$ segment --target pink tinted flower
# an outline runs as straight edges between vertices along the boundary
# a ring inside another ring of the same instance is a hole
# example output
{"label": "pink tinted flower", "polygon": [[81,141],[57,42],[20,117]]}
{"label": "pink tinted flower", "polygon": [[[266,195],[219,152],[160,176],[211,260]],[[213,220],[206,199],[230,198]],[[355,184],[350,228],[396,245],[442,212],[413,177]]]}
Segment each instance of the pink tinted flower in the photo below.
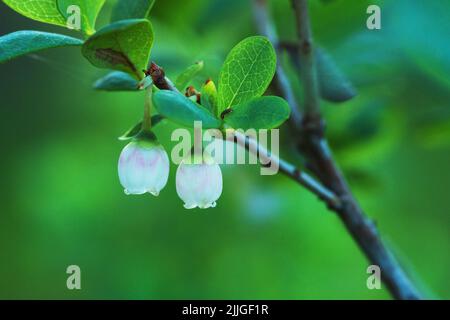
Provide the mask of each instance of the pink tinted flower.
{"label": "pink tinted flower", "polygon": [[208,208],[216,206],[216,202],[219,198],[222,192],[222,174],[219,165],[210,157],[205,157],[197,164],[191,161],[191,157],[188,157],[181,162],[177,170],[176,177],[176,189],[179,196],[185,203],[184,206],[187,209],[198,208]]}
{"label": "pink tinted flower", "polygon": [[167,183],[169,172],[169,158],[164,148],[158,143],[154,141],[142,140],[134,140],[127,145],[122,151],[119,159],[118,168],[118,172],[120,181],[125,190],[125,194],[143,194],[147,192],[157,196]]}

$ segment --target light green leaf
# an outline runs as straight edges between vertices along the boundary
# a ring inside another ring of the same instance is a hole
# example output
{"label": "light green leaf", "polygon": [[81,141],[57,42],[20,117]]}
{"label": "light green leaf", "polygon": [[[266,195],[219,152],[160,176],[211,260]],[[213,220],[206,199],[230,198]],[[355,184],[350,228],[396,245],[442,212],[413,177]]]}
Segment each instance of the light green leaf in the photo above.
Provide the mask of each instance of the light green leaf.
{"label": "light green leaf", "polygon": [[109,73],[105,76],[97,80],[94,84],[94,88],[98,90],[111,91],[138,91],[138,87],[139,83],[137,80],[127,73],[119,71],[114,71]]}
{"label": "light green leaf", "polygon": [[221,125],[221,121],[214,117],[208,110],[177,92],[165,90],[161,90],[153,94],[153,104],[161,115],[178,124],[189,127],[193,127],[195,121],[202,121],[202,128],[219,128]]}
{"label": "light green leaf", "polygon": [[212,80],[208,80],[203,86],[201,90],[201,105],[207,109],[214,115],[216,115],[217,118],[221,115],[217,114],[217,90],[215,85],[213,81]]}
{"label": "light green leaf", "polygon": [[337,66],[331,57],[324,51],[320,49],[316,49],[315,54],[320,95],[326,100],[333,102],[343,102],[351,99],[357,95],[356,90],[348,79],[344,75]]}
{"label": "light green leaf", "polygon": [[183,91],[187,86],[192,79],[202,70],[204,66],[204,61],[200,61],[190,66],[178,76],[175,82],[175,86],[180,90]]}
{"label": "light green leaf", "polygon": [[142,70],[146,68],[153,42],[153,32],[152,27],[149,21],[145,19],[132,19],[128,20],[124,20],[113,23],[99,30],[87,40],[83,46],[82,51],[83,55],[95,66],[101,68],[107,68],[127,72],[131,74],[138,79],[142,78]]}
{"label": "light green leaf", "polygon": [[111,22],[128,19],[148,18],[151,10],[156,0],[132,0],[134,1],[126,0],[118,0],[118,1],[113,9],[111,17]]}
{"label": "light green leaf", "polygon": [[243,103],[261,95],[265,92],[271,81],[275,73],[276,65],[276,56],[274,48],[267,38],[260,36],[246,38],[233,48],[227,57],[222,67],[219,77],[218,99],[219,113],[232,106]]}
{"label": "light green leaf", "polygon": [[61,14],[58,8],[56,1],[52,0],[3,0],[3,2],[14,10],[22,15],[34,20],[46,23],[62,26],[66,26],[66,19]]}
{"label": "light green leaf", "polygon": [[46,49],[67,46],[82,46],[83,41],[75,38],[63,35],[44,32],[36,31],[17,31],[0,37],[0,63],[24,55]]}
{"label": "light green leaf", "polygon": [[[142,120],[128,130],[121,136],[118,139],[122,141],[128,140],[133,138],[134,137],[141,131],[142,127]],[[159,124],[164,118],[164,117],[160,115],[153,115],[151,119],[153,129],[157,124]]]}
{"label": "light green leaf", "polygon": [[246,130],[252,128],[257,129],[270,129],[278,127],[289,118],[290,112],[290,108],[287,102],[282,98],[274,96],[266,96],[257,98],[240,105],[233,107],[231,112],[227,113],[224,117],[224,121],[233,128]]}
{"label": "light green leaf", "polygon": [[56,0],[60,12],[66,21],[73,13],[69,11],[68,13],[68,8],[74,5],[80,7],[81,21],[81,29],[84,33],[88,35],[92,35],[95,31],[95,23],[98,15],[105,1],[106,0]]}

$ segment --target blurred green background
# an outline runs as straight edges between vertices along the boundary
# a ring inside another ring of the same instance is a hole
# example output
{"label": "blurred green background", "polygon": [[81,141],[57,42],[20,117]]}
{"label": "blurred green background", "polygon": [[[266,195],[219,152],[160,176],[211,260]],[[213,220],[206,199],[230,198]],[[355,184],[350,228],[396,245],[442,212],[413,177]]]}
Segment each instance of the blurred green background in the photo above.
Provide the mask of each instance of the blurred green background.
{"label": "blurred green background", "polygon": [[[284,176],[260,176],[258,166],[223,166],[224,190],[216,209],[186,211],[176,194],[174,184],[176,167],[172,166],[168,184],[159,197],[124,195],[117,176],[117,159],[124,144],[116,138],[141,118],[143,102],[142,93],[95,93],[91,84],[106,72],[95,68],[82,58],[79,48],[64,48],[20,58],[0,66],[0,135],[2,140],[0,209],[0,298],[174,299],[381,299],[390,297],[387,290],[367,290],[366,285],[368,263],[337,217],[312,195]],[[365,211],[376,221],[382,234],[423,292],[430,298],[450,298],[448,273],[450,269],[449,202],[450,176],[450,2],[439,0],[312,1],[310,7],[316,41],[329,52],[356,87],[360,95],[348,103],[340,104],[323,103],[331,145]],[[234,0],[157,1],[151,15],[156,37],[152,57],[172,77],[195,61],[204,60],[206,67],[198,82],[210,77],[217,79],[218,71],[228,51],[240,40],[256,33],[249,1]],[[70,31],[28,20],[0,3],[0,35],[25,28],[79,35]],[[295,40],[294,22],[289,0],[271,1],[271,11],[283,40]],[[379,4],[382,9],[382,31],[369,31],[366,27],[366,9],[369,4]],[[82,274],[82,289],[71,291],[66,288],[66,267],[72,264],[80,265]],[[164,123],[157,127],[156,133],[169,149],[172,124]],[[114,1],[107,1],[96,27],[106,24]],[[293,161],[300,161],[285,149],[282,154]],[[289,140],[288,130],[282,130],[282,140]],[[292,82],[298,80],[291,69]]]}

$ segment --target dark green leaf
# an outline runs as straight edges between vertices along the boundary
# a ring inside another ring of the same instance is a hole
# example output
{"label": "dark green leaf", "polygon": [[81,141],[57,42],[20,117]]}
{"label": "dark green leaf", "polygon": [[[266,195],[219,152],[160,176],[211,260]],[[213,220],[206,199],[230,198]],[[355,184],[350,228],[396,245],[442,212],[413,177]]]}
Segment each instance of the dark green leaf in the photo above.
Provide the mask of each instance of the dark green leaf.
{"label": "dark green leaf", "polygon": [[338,68],[331,57],[321,49],[316,49],[316,58],[317,72],[319,84],[319,88],[322,98],[332,102],[343,102],[351,99],[357,95],[356,90],[350,82]]}
{"label": "dark green leaf", "polygon": [[118,1],[113,9],[111,17],[111,22],[128,19],[148,18],[151,10],[156,0],[135,0],[131,1],[127,0],[118,0]]}
{"label": "dark green leaf", "polygon": [[90,35],[95,32],[95,23],[98,15],[105,1],[106,0],[56,0],[59,10],[62,15],[66,21],[74,13],[70,12],[67,12],[69,7],[74,5],[80,7],[81,20],[80,18],[81,25],[81,29],[85,34]]}
{"label": "dark green leaf", "polygon": [[276,56],[274,48],[267,38],[260,36],[246,38],[233,48],[227,57],[222,67],[219,77],[218,99],[219,113],[232,106],[243,103],[261,95],[265,92],[271,81],[275,73],[276,65]]}
{"label": "dark green leaf", "polygon": [[192,79],[203,69],[204,65],[203,61],[201,61],[194,64],[189,67],[183,72],[178,76],[175,82],[175,85],[178,89],[183,91],[187,86]]}
{"label": "dark green leaf", "polygon": [[265,96],[263,97],[257,98],[240,105],[233,107],[231,112],[225,115],[224,120],[227,124],[236,129],[241,129],[246,130],[252,128],[257,129],[270,129],[278,127],[289,118],[290,112],[290,108],[287,102],[282,98],[274,96]]}
{"label": "dark green leaf", "polygon": [[131,74],[138,79],[142,78],[142,70],[146,68],[153,42],[153,32],[152,27],[149,21],[145,19],[132,19],[115,22],[103,28],[90,37],[83,46],[82,51],[84,56],[95,66],[102,68],[107,68],[127,72]]}
{"label": "dark green leaf", "polygon": [[114,71],[101,78],[97,80],[94,84],[94,88],[98,90],[111,91],[138,91],[138,86],[139,84],[137,80],[127,73],[119,71]]}
{"label": "dark green leaf", "polygon": [[23,55],[46,49],[67,46],[79,46],[83,44],[83,41],[78,39],[63,35],[44,32],[36,31],[18,31],[13,33],[0,37],[0,63]]}
{"label": "dark green leaf", "polygon": [[221,121],[214,117],[208,110],[177,92],[165,90],[161,90],[153,94],[153,101],[154,105],[160,114],[176,123],[184,126],[193,127],[195,121],[202,121],[202,128],[219,128],[221,125]]}

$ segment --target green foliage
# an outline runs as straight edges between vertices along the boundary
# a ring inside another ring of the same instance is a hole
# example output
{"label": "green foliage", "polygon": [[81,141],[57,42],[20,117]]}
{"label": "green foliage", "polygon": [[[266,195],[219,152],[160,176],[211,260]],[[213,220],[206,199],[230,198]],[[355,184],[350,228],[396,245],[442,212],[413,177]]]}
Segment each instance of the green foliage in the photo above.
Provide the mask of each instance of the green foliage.
{"label": "green foliage", "polygon": [[63,35],[37,31],[17,31],[0,37],[0,63],[24,55],[46,49],[67,46],[81,46],[84,42],[75,38]]}
{"label": "green foliage", "polygon": [[233,48],[227,57],[223,65],[219,76],[218,103],[219,113],[226,109],[235,105],[240,104],[260,96],[265,92],[271,81],[275,73],[276,67],[276,56],[274,48],[267,38],[260,36],[246,38]]}
{"label": "green foliage", "polygon": [[148,18],[151,10],[156,0],[135,0],[131,1],[127,0],[118,0],[118,1],[113,9],[111,17],[111,22],[128,19]]}
{"label": "green foliage", "polygon": [[121,71],[114,71],[109,73],[103,77],[99,79],[94,83],[94,87],[96,90],[111,91],[137,91],[138,89],[139,82],[129,74]]}
{"label": "green foliage", "polygon": [[202,70],[204,66],[204,61],[200,61],[190,66],[184,71],[180,74],[179,75],[175,81],[175,86],[180,90],[184,90],[191,80]]}
{"label": "green foliage", "polygon": [[80,8],[81,20],[81,29],[85,34],[90,35],[95,32],[95,23],[98,15],[105,1],[106,0],[56,0],[59,9],[66,22],[71,13],[67,13],[67,9],[72,5],[76,5]]}
{"label": "green foliage", "polygon": [[3,0],[3,2],[14,10],[23,15],[31,19],[42,22],[62,26],[66,26],[66,20],[61,14],[58,8],[57,1],[41,0]]}
{"label": "green foliage", "polygon": [[152,27],[149,21],[145,19],[131,19],[129,20],[124,20],[113,23],[103,28],[90,37],[83,46],[82,51],[83,55],[95,66],[102,68],[107,68],[127,72],[131,74],[138,79],[142,79],[142,74],[141,70],[145,69],[149,58],[151,49],[153,42],[153,32]]}
{"label": "green foliage", "polygon": [[42,22],[66,27],[67,23],[67,18],[72,14],[67,12],[68,6],[75,5],[80,8],[81,20],[81,29],[85,34],[89,35],[95,32],[95,21],[105,1],[106,0],[56,0],[52,1],[46,0],[4,0],[4,2],[14,10],[23,15],[31,19]]}
{"label": "green foliage", "polygon": [[319,85],[319,90],[322,98],[332,102],[343,102],[351,99],[357,95],[356,91],[352,84],[338,68],[333,60],[324,50],[317,48],[315,54],[317,70],[317,74]]}
{"label": "green foliage", "polygon": [[159,113],[163,116],[178,124],[189,127],[193,127],[195,121],[202,121],[202,128],[218,128],[221,126],[222,122],[216,118],[205,108],[187,98],[181,94],[173,91],[162,90],[153,94],[153,102]]}
{"label": "green foliage", "polygon": [[266,96],[257,98],[232,108],[232,112],[225,115],[224,120],[227,124],[236,129],[242,129],[246,130],[250,128],[259,129],[270,129],[278,127],[289,118],[290,112],[290,108],[287,102],[282,98],[275,96]]}

